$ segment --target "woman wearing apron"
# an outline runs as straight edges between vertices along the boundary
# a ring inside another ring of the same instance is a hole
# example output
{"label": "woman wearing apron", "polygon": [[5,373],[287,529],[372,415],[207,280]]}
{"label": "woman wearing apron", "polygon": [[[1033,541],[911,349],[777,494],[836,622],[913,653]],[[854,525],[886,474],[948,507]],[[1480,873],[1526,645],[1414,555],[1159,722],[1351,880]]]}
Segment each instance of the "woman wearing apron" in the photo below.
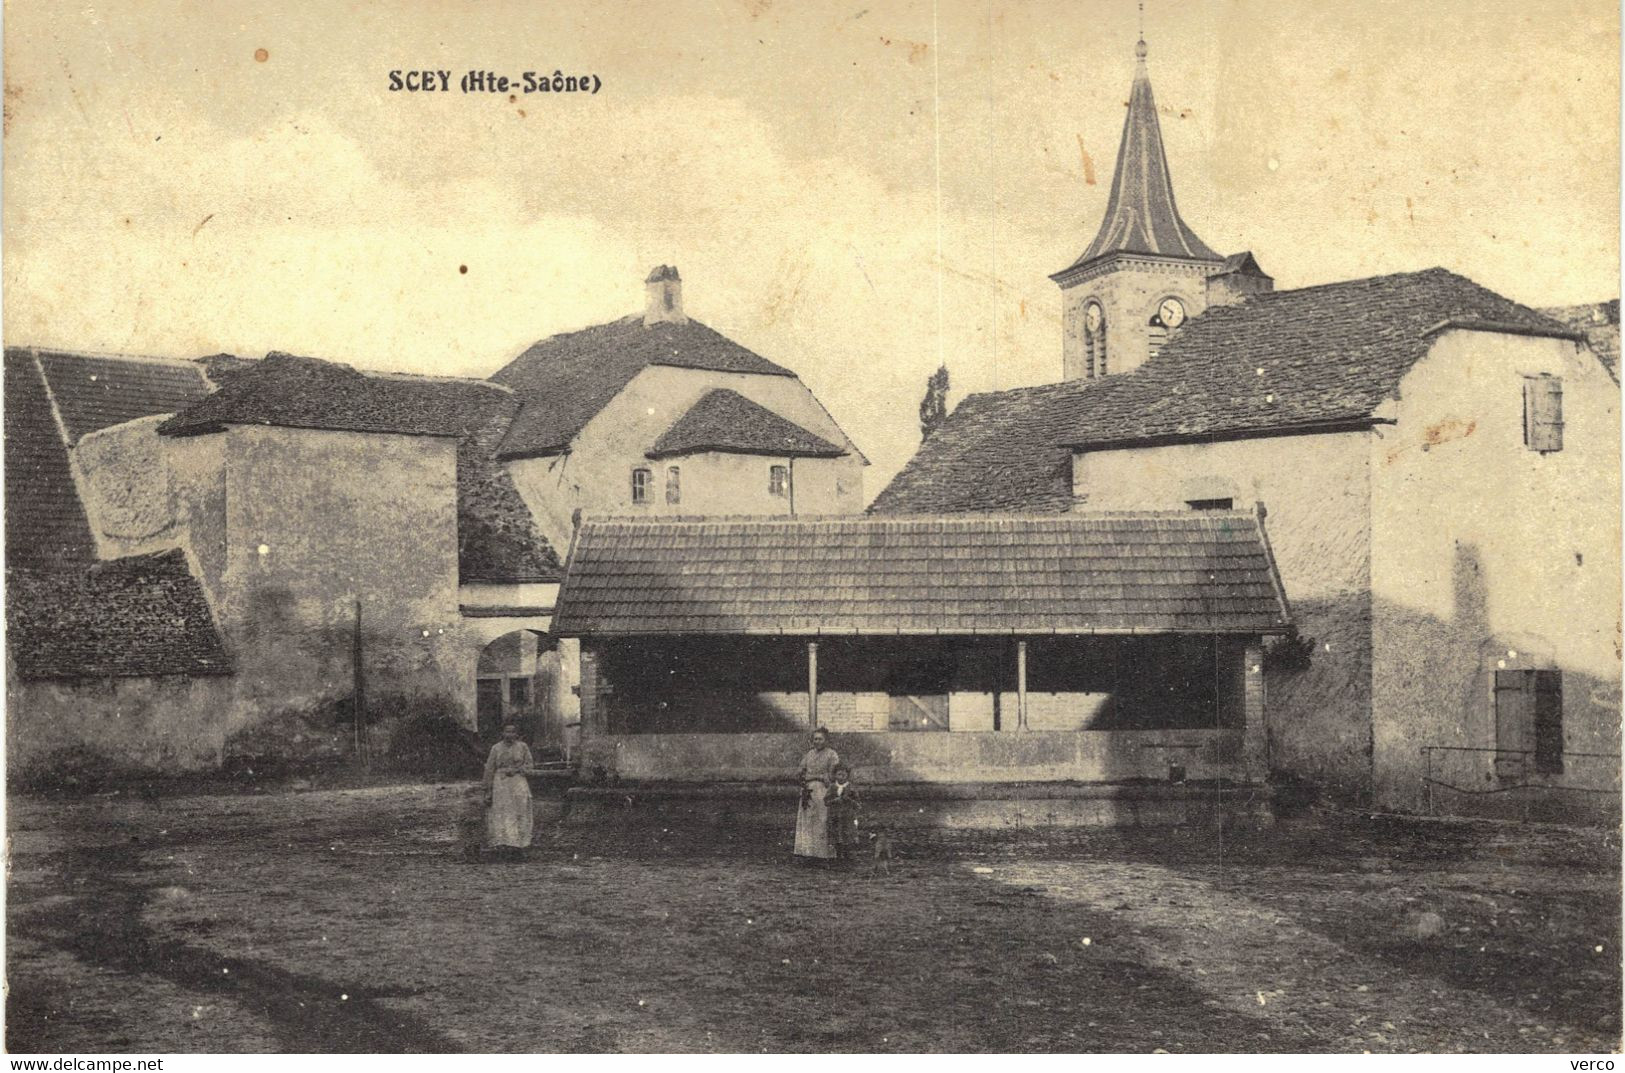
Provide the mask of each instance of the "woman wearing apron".
{"label": "woman wearing apron", "polygon": [[803,756],[798,775],[801,790],[793,852],[797,857],[812,860],[826,860],[835,858],[836,854],[830,835],[825,797],[832,782],[833,771],[840,762],[836,752],[828,746],[828,733],[821,727],[812,733],[812,746]]}

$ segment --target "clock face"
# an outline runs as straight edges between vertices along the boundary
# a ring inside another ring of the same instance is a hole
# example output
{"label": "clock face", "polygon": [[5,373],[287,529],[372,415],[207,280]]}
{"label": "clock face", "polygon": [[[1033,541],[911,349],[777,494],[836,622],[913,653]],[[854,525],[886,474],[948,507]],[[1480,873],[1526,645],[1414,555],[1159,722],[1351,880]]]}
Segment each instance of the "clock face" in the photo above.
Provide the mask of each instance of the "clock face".
{"label": "clock face", "polygon": [[1088,331],[1095,332],[1099,330],[1103,319],[1103,315],[1100,306],[1095,304],[1090,304],[1087,308],[1085,318],[1085,324]]}
{"label": "clock face", "polygon": [[1159,317],[1164,327],[1171,329],[1179,327],[1183,322],[1186,316],[1184,307],[1178,299],[1168,298],[1163,301],[1159,308]]}

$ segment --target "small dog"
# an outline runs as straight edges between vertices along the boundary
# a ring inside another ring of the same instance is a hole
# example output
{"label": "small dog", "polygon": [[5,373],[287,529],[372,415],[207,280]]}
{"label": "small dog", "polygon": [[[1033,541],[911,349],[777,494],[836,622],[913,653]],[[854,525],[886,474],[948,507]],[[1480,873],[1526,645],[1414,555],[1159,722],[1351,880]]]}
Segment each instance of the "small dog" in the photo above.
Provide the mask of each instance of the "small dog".
{"label": "small dog", "polygon": [[871,843],[872,861],[870,870],[871,874],[880,871],[889,876],[891,863],[894,857],[893,843],[887,831],[882,827],[877,827],[872,830],[869,836]]}

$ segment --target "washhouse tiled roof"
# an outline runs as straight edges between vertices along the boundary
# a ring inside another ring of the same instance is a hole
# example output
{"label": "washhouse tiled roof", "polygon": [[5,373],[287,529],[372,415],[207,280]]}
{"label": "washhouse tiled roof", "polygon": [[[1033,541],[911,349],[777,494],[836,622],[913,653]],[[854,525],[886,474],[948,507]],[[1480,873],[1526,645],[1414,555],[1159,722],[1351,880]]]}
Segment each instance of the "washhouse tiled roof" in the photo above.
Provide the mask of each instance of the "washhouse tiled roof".
{"label": "washhouse tiled roof", "polygon": [[514,389],[524,404],[499,450],[503,458],[520,458],[559,453],[644,368],[654,365],[725,372],[792,377],[796,374],[752,352],[697,321],[644,323],[643,316],[630,316],[613,322],[538,341],[491,377],[491,381]]}
{"label": "washhouse tiled roof", "polygon": [[647,456],[654,458],[709,451],[780,456],[837,457],[846,453],[843,449],[731,390],[717,389],[705,395],[657,439]]}
{"label": "washhouse tiled roof", "polygon": [[1258,517],[1240,512],[1181,512],[1024,517],[966,516],[929,518],[847,517],[711,520],[587,520],[580,526],[559,595],[552,631],[565,636],[672,634],[913,634],[1268,633],[1286,630],[1289,616]]}
{"label": "washhouse tiled roof", "polygon": [[99,563],[72,570],[9,570],[6,606],[8,654],[16,674],[23,680],[182,675],[196,676],[230,674],[233,669],[199,582],[190,572],[183,551],[174,550]]}
{"label": "washhouse tiled roof", "polygon": [[1069,449],[1104,449],[1162,442],[1189,442],[1366,425],[1444,328],[1463,327],[1579,338],[1558,322],[1441,268],[1250,296],[1239,304],[1211,308],[1191,320],[1150,360],[1134,371],[1107,377],[968,397],[930,437],[870,508],[879,513],[927,513],[988,510],[1065,510],[1071,501]]}

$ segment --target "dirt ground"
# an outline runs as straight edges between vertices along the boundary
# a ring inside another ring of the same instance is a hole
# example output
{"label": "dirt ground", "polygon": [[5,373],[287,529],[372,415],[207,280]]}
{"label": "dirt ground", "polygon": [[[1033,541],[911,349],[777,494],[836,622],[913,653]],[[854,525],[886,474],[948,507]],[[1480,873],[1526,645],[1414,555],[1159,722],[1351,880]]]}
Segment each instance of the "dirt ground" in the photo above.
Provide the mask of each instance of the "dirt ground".
{"label": "dirt ground", "polygon": [[471,786],[441,785],[262,795],[11,800],[6,1047],[15,1052],[388,1051],[1614,1052],[1620,1047],[1620,878],[1618,837],[1546,827],[1313,817],[1221,839],[1179,830],[1092,830],[1036,835],[907,835],[890,876],[795,867],[776,838],[729,838],[725,832],[544,824],[523,861],[466,863],[457,852],[457,819],[469,809]]}

